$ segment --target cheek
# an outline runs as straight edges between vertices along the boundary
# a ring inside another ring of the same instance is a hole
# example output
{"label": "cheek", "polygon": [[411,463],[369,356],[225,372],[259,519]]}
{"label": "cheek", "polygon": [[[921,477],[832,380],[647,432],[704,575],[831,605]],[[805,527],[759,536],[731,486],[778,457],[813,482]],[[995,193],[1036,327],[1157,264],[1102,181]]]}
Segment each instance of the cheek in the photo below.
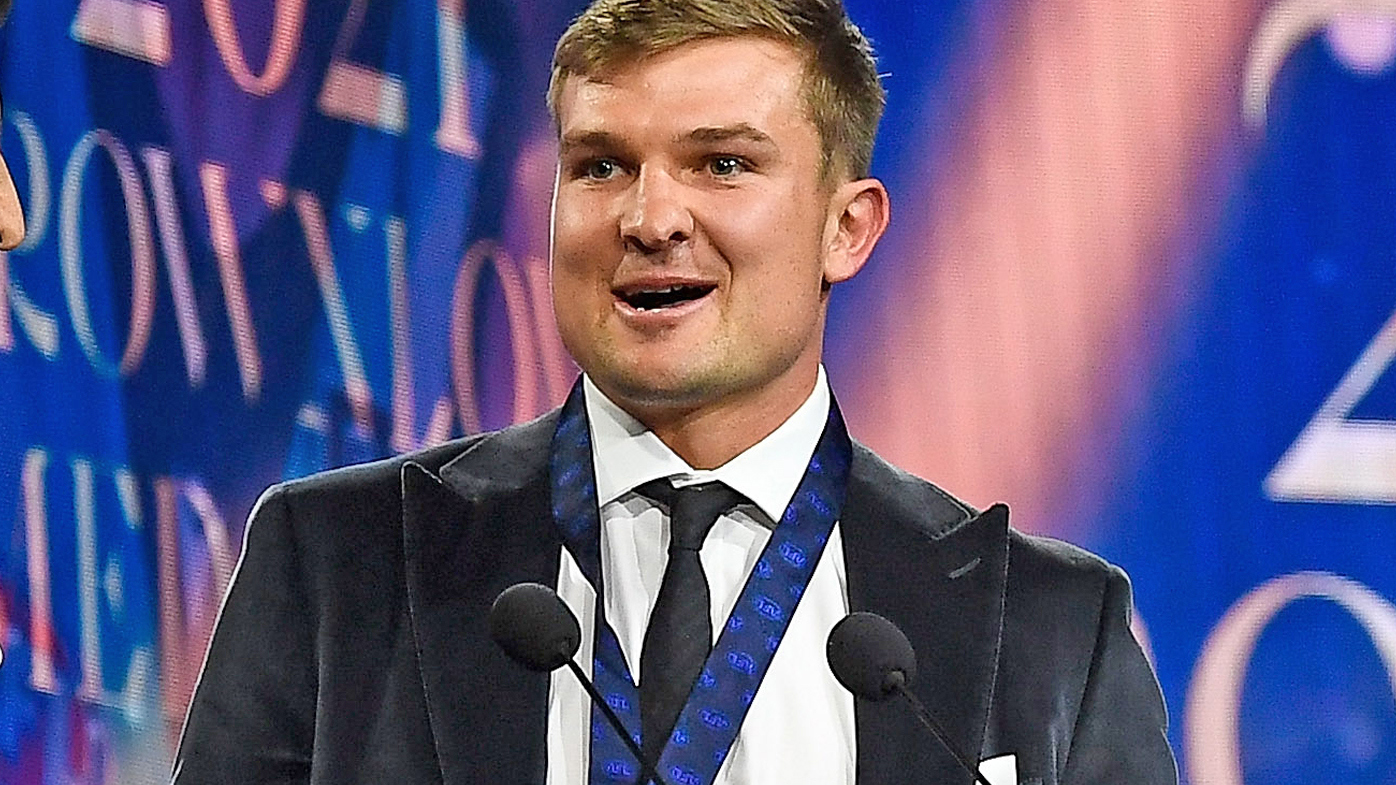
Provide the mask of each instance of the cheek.
{"label": "cheek", "polygon": [[552,269],[552,306],[557,330],[564,346],[573,357],[579,357],[590,344],[596,321],[594,299],[584,296],[586,292],[595,289],[578,274],[574,265],[564,264],[561,259],[557,259]]}
{"label": "cheek", "polygon": [[558,330],[567,349],[576,357],[585,353],[604,325],[613,308],[613,297],[610,291],[610,268],[606,264],[602,254],[594,252],[597,248],[583,244],[574,244],[565,249],[560,244],[555,247],[551,274],[552,304]]}
{"label": "cheek", "polygon": [[[553,308],[559,329],[565,339],[590,329],[597,321],[601,312],[610,307],[609,287],[603,274],[594,263],[583,256],[558,254],[554,258],[551,281]],[[603,292],[607,302],[602,302]]]}
{"label": "cheek", "polygon": [[734,284],[749,295],[784,311],[805,308],[821,299],[823,275],[823,249],[819,227],[783,221],[773,221],[741,233],[734,233],[718,241],[720,248],[730,261]]}
{"label": "cheek", "polygon": [[582,288],[595,289],[604,285],[618,260],[615,248],[618,244],[617,231],[603,219],[605,206],[585,201],[559,197],[554,211],[552,230],[552,271],[554,290],[561,290],[564,286],[574,295],[582,294]]}
{"label": "cheek", "polygon": [[582,252],[611,237],[617,237],[616,222],[611,219],[611,208],[608,202],[597,194],[579,193],[577,189],[564,187],[557,195],[553,206],[552,227],[554,247],[561,253],[574,254]]}
{"label": "cheek", "polygon": [[784,185],[764,192],[749,194],[742,198],[710,205],[705,212],[711,220],[707,222],[717,243],[732,248],[733,252],[742,256],[772,259],[798,254],[805,258],[819,250],[825,226],[825,214],[809,197],[809,193],[790,185]]}
{"label": "cheek", "polygon": [[751,265],[745,271],[734,270],[732,321],[735,330],[748,336],[753,343],[776,346],[802,341],[818,325],[822,307],[819,273],[808,264],[793,264],[794,259],[776,259],[782,264]]}

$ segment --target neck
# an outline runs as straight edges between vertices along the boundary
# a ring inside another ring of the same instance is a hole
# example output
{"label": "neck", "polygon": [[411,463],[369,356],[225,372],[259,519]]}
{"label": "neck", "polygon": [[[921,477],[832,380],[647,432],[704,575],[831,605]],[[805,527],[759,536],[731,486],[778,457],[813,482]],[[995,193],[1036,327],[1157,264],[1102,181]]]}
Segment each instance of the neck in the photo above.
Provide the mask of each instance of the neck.
{"label": "neck", "polygon": [[729,396],[718,402],[693,407],[633,406],[626,402],[622,407],[651,430],[662,442],[695,469],[713,469],[721,466],[767,437],[793,415],[812,393],[818,378],[817,367],[807,376],[778,386]]}

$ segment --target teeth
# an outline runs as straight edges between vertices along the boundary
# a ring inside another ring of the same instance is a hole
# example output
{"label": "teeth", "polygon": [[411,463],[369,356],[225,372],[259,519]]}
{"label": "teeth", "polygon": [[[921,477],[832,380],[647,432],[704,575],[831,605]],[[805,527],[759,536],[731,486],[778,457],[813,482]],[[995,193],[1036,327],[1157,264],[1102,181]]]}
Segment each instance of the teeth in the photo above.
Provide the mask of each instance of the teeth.
{"label": "teeth", "polygon": [[670,307],[702,297],[706,294],[710,287],[695,285],[676,284],[652,289],[638,289],[627,295],[621,295],[629,304],[641,310],[656,310]]}

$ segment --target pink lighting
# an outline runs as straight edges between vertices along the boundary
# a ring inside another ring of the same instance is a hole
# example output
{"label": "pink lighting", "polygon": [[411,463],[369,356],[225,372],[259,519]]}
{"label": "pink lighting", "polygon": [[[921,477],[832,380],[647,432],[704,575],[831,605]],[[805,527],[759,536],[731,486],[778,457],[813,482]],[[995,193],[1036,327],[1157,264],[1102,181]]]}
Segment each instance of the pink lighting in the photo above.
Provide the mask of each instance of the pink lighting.
{"label": "pink lighting", "polygon": [[1396,59],[1396,17],[1345,13],[1335,17],[1325,30],[1325,40],[1335,57],[1347,67],[1356,72],[1366,75],[1377,75],[1387,70]]}

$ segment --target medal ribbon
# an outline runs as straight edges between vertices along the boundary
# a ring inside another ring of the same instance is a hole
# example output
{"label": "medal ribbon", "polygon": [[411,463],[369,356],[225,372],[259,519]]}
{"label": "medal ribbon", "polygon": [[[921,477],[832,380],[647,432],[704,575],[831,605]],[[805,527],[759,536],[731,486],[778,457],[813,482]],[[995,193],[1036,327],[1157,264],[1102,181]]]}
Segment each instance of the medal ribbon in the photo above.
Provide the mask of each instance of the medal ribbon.
{"label": "medal ribbon", "polygon": [[[844,501],[853,450],[837,404],[831,399],[828,421],[801,482],[754,567],[685,705],[655,768],[670,785],[710,785],[727,756],[824,549]],[[596,591],[593,681],[638,745],[641,740],[639,694],[615,636],[604,615],[605,597],[600,566],[600,519],[590,435],[580,379],[564,405],[553,440],[550,466],[553,516],[570,554]],[[598,709],[592,707],[590,785],[635,784],[641,768]]]}

